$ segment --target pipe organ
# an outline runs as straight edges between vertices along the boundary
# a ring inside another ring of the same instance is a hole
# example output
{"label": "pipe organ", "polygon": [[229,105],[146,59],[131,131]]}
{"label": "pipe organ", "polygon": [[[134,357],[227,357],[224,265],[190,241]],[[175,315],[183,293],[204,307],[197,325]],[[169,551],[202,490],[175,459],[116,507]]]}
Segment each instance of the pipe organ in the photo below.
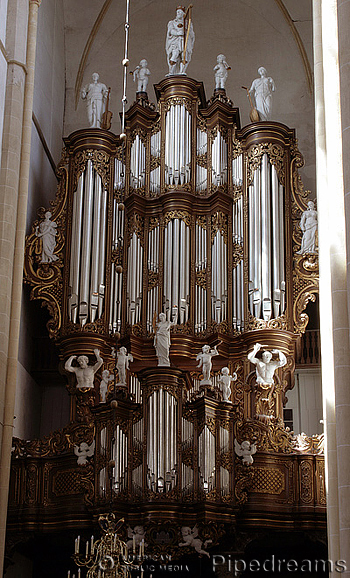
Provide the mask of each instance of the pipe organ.
{"label": "pipe organ", "polygon": [[[35,222],[26,244],[25,281],[32,286],[32,297],[46,302],[52,315],[48,328],[58,346],[63,363],[71,355],[89,355],[91,366],[95,348],[100,350],[104,365],[94,377],[94,389],[77,389],[74,374],[66,374],[71,401],[71,426],[88,432],[89,441],[95,440],[91,505],[100,510],[110,504],[132,523],[143,519],[163,521],[169,517],[188,527],[204,519],[233,523],[244,504],[248,502],[247,519],[269,519],[271,507],[276,518],[290,519],[296,510],[300,519],[312,517],[312,505],[290,494],[289,467],[302,478],[292,433],[283,428],[283,405],[287,389],[293,387],[294,347],[308,321],[303,310],[317,291],[317,259],[298,254],[301,238],[298,222],[307,202],[297,169],[303,164],[293,130],[277,122],[257,122],[241,128],[239,112],[221,89],[207,102],[202,84],[185,76],[172,76],[155,85],[157,108],[141,95],[126,113],[126,141],[103,129],[85,129],[69,135],[59,171],[59,187],[51,214],[59,229],[56,246],[57,261],[41,263]],[[263,422],[255,411],[262,392],[257,389],[255,367],[246,359],[256,343],[284,352],[289,363],[276,370],[269,400],[272,410]],[[155,319],[162,311],[171,325],[170,367],[158,366],[154,343]],[[257,443],[257,468],[244,466],[234,451],[236,441]],[[133,356],[126,383],[120,383],[114,349],[124,345]],[[213,356],[210,381],[204,380],[197,359],[204,345],[218,346],[218,355]],[[102,369],[110,373],[106,404],[99,392]],[[221,369],[226,367],[231,379],[229,398],[223,398]],[[322,509],[322,488],[318,484],[314,502]],[[321,468],[314,455],[310,455],[310,469]],[[276,504],[276,486],[280,502]]]}

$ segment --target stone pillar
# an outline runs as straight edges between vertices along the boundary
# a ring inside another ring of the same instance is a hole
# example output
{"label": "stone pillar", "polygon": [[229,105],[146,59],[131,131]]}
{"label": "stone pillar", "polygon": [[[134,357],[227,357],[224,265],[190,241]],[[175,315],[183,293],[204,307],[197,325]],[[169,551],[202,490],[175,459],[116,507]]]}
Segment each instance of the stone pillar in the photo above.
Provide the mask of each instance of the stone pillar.
{"label": "stone pillar", "polygon": [[36,44],[38,8],[41,0],[21,0],[10,0],[8,7],[7,35],[8,51],[12,50],[13,58],[9,57],[6,93],[2,161],[2,167],[0,175],[0,224],[2,235],[0,247],[0,257],[2,264],[1,276],[0,313],[1,339],[0,344],[0,413],[2,425],[1,453],[0,458],[0,573],[3,565],[10,466],[15,398],[22,285],[24,248],[29,172]]}
{"label": "stone pillar", "polygon": [[350,561],[350,477],[347,465],[350,435],[350,376],[349,315],[348,304],[347,275],[346,226],[344,195],[340,86],[339,82],[337,0],[313,0],[316,137],[317,195],[319,222],[320,274],[321,343],[323,400],[326,435],[326,472],[329,560],[346,560],[348,568]]}

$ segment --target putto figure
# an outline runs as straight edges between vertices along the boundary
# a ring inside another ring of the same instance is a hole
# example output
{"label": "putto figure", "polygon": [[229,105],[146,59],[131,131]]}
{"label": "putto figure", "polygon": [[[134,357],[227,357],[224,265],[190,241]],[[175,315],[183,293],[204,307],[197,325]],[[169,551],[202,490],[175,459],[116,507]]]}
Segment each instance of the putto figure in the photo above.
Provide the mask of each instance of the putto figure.
{"label": "putto figure", "polygon": [[275,90],[275,84],[272,78],[267,76],[267,72],[264,67],[260,67],[258,71],[260,78],[253,80],[249,93],[255,101],[255,107],[258,112],[261,121],[265,121],[270,120],[271,116],[272,106],[272,94]]}
{"label": "putto figure", "polygon": [[[117,353],[117,362],[118,380],[119,380],[117,385],[126,385],[127,381],[126,380],[126,371],[129,370],[129,362],[133,362],[133,356],[126,351],[128,350],[124,347],[120,347],[119,351]],[[115,348],[112,348],[112,357],[115,358]]]}
{"label": "putto figure", "polygon": [[317,212],[313,201],[310,201],[307,203],[308,209],[303,212],[300,223],[300,227],[303,233],[303,235],[300,250],[296,253],[301,254],[309,253],[308,254],[317,254],[316,245],[317,219]]}
{"label": "putto figure", "polygon": [[176,318],[173,322],[167,321],[165,313],[161,312],[159,315],[159,320],[156,324],[154,321],[154,332],[155,330],[154,345],[155,349],[158,360],[158,366],[170,366],[170,360],[169,356],[170,346],[170,330],[172,326],[176,324]]}
{"label": "putto figure", "polygon": [[101,401],[102,403],[106,403],[107,396],[108,390],[108,386],[109,382],[113,381],[114,377],[115,376],[111,375],[108,369],[105,369],[102,373],[102,378],[100,384],[100,393]]}
{"label": "putto figure", "polygon": [[[71,373],[75,373],[77,380],[77,388],[79,389],[86,388],[90,389],[94,387],[94,375],[103,364],[103,360],[100,355],[100,351],[96,348],[94,351],[97,361],[94,365],[89,365],[89,360],[87,356],[83,355],[79,356],[73,355],[69,357],[65,364],[65,369]],[[77,360],[79,367],[74,367],[72,363],[74,359],[78,359]]]}
{"label": "putto figure", "polygon": [[225,89],[225,86],[228,75],[228,70],[231,70],[231,68],[226,61],[226,57],[222,54],[217,55],[217,63],[213,70],[214,70],[215,74],[215,89]]}
{"label": "putto figure", "polygon": [[191,19],[187,21],[186,15],[191,12],[191,7],[188,8],[187,13],[183,6],[178,6],[176,10],[176,19],[168,21],[166,40],[166,51],[169,70],[169,76],[178,74],[185,75],[187,68],[192,56],[195,36]]}
{"label": "putto figure", "polygon": [[[203,555],[210,557],[209,553],[202,548],[202,540],[198,536],[198,530],[196,525],[192,530],[190,527],[182,527],[181,530],[183,542],[180,542],[179,545],[181,547],[185,547],[187,546],[195,549],[198,554]],[[212,540],[206,540],[204,544],[204,548],[206,548],[208,544],[212,542]]]}
{"label": "putto figure", "polygon": [[[263,346],[256,342],[252,351],[248,355],[248,360],[256,366],[256,382],[257,386],[255,407],[256,417],[262,421],[268,421],[273,417],[274,399],[273,401],[274,379],[274,374],[276,369],[284,366],[287,362],[286,356],[280,350],[276,349],[270,351],[264,350],[260,359],[256,357],[257,354]],[[273,354],[278,355],[278,360],[272,360]]]}
{"label": "putto figure", "polygon": [[232,403],[230,398],[232,393],[230,385],[232,381],[237,381],[237,375],[234,371],[233,375],[229,375],[229,368],[224,366],[221,370],[221,375],[218,381],[219,386],[222,394],[222,400],[228,403]]}
{"label": "putto figure", "polygon": [[58,256],[54,254],[54,251],[56,246],[57,224],[53,221],[50,220],[52,215],[50,211],[45,212],[45,218],[36,229],[36,236],[42,240],[42,248],[41,263],[50,263],[58,260]]}
{"label": "putto figure", "polygon": [[252,444],[247,440],[243,441],[240,445],[236,439],[234,440],[235,446],[235,452],[238,456],[243,458],[242,459],[243,465],[247,465],[248,466],[253,464],[253,459],[252,455],[256,454],[257,449],[256,444]]}
{"label": "putto figure", "polygon": [[92,83],[86,85],[81,92],[81,98],[87,101],[87,110],[89,126],[92,128],[100,128],[101,124],[102,116],[105,110],[106,101],[108,93],[108,90],[105,84],[98,82],[99,78],[99,73],[92,73]]}
{"label": "putto figure", "polygon": [[137,82],[137,92],[147,92],[147,88],[150,72],[147,67],[148,65],[147,60],[142,59],[138,65],[133,72],[133,78],[134,82]]}
{"label": "putto figure", "polygon": [[211,385],[210,377],[210,373],[212,368],[212,357],[219,355],[216,345],[212,350],[209,345],[204,345],[202,348],[202,353],[199,353],[195,359],[199,361],[198,368],[202,368],[203,378],[200,383],[202,385]]}

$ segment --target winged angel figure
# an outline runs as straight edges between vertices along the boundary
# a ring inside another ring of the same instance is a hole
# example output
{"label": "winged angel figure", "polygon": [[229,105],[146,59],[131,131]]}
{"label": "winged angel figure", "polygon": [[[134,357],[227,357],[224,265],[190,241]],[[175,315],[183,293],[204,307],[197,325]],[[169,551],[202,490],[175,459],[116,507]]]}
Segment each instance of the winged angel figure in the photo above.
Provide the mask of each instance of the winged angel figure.
{"label": "winged angel figure", "polygon": [[74,452],[78,459],[77,461],[78,465],[86,465],[87,463],[87,458],[92,456],[94,454],[95,448],[95,440],[93,440],[92,444],[89,446],[86,442],[82,442],[81,441],[80,446],[76,445],[74,447]]}
{"label": "winged angel figure", "polygon": [[253,459],[252,455],[256,453],[257,449],[256,444],[252,444],[247,440],[243,441],[240,445],[236,439],[234,440],[235,444],[235,451],[238,456],[243,458],[242,460],[243,464],[248,466],[253,464]]}
{"label": "winged angel figure", "polygon": [[[186,546],[194,548],[198,553],[210,557],[209,553],[202,548],[202,540],[198,536],[198,529],[196,525],[192,530],[190,527],[182,527],[181,530],[183,542],[180,542],[179,545],[181,548]],[[208,544],[212,542],[212,540],[206,540],[204,543],[204,548],[206,548]]]}

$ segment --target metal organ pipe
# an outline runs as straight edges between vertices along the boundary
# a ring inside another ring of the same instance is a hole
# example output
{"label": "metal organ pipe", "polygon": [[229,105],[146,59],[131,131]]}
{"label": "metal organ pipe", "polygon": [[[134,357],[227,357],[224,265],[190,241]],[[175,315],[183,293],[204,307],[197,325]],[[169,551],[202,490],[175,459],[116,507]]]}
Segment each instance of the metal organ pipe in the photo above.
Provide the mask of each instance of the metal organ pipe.
{"label": "metal organ pipe", "polygon": [[73,221],[71,241],[71,251],[70,274],[70,284],[71,290],[70,307],[71,319],[75,324],[77,320],[78,306],[79,282],[80,259],[81,247],[81,231],[82,219],[83,201],[84,179],[84,173],[82,173],[78,181],[77,189],[74,195],[73,208]]}
{"label": "metal organ pipe", "polygon": [[86,323],[88,315],[89,292],[90,270],[91,248],[92,226],[93,200],[93,170],[92,163],[90,160],[87,162],[84,192],[84,204],[82,230],[82,244],[81,263],[80,274],[79,317],[82,326]]}

